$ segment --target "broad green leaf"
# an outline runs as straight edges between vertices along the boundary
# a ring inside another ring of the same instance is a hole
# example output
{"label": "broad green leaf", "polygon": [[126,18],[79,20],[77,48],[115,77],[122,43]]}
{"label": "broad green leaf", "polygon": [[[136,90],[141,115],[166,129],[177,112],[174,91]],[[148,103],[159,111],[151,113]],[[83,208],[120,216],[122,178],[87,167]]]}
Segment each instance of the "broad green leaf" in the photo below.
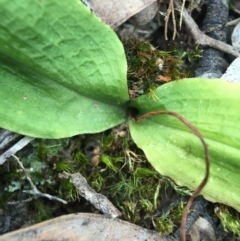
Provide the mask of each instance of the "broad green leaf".
{"label": "broad green leaf", "polygon": [[89,10],[78,0],[53,0],[49,1],[27,0],[0,0],[0,14],[1,18],[0,25],[0,127],[30,136],[48,138],[58,138],[70,136],[82,133],[90,133],[102,131],[123,122],[126,118],[124,105],[128,100],[128,94],[126,76],[127,65],[122,45],[115,33]]}
{"label": "broad green leaf", "polygon": [[[137,108],[141,114],[155,110],[165,110],[174,111],[180,114],[189,120],[201,132],[209,147],[211,164],[210,173],[210,178],[207,185],[202,192],[205,198],[213,202],[217,202],[224,203],[231,206],[240,211],[240,200],[239,196],[240,190],[240,129],[239,125],[240,121],[240,84],[234,83],[230,83],[224,80],[190,79],[185,79],[165,84],[156,90],[156,96],[148,95],[140,97],[131,103],[131,106]],[[165,115],[160,115],[145,119],[138,123],[130,121],[130,129],[132,137],[138,146],[143,149],[149,161],[160,174],[168,176],[181,186],[186,186],[193,190],[199,185],[203,178],[205,173],[205,163],[202,146],[199,139],[185,126],[177,119],[171,116]]]}

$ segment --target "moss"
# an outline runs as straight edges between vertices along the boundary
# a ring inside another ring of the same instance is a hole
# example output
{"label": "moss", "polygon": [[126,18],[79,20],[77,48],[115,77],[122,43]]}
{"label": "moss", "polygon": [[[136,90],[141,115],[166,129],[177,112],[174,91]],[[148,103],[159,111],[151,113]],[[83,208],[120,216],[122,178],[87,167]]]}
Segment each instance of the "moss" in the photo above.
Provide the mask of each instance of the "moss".
{"label": "moss", "polygon": [[134,99],[138,96],[149,92],[153,93],[156,88],[160,85],[167,82],[183,78],[189,76],[189,70],[186,68],[184,68],[184,57],[187,56],[192,59],[196,56],[195,52],[186,52],[180,55],[180,51],[176,51],[176,49],[169,51],[161,51],[153,47],[150,43],[131,38],[127,40],[123,41],[124,46],[128,64],[128,79],[130,98]]}
{"label": "moss", "polygon": [[174,228],[174,224],[170,218],[169,217],[169,213],[167,213],[161,216],[162,217],[155,218],[153,219],[153,223],[156,230],[162,234],[166,235],[172,233]]}
{"label": "moss", "polygon": [[45,204],[45,203],[38,199],[34,200],[32,205],[34,209],[35,217],[36,222],[40,222],[53,218],[51,210],[49,207],[50,206]]}
{"label": "moss", "polygon": [[155,229],[162,234],[168,235],[167,234],[173,233],[175,227],[180,225],[181,220],[184,209],[186,203],[182,202],[181,202],[174,208],[170,206],[170,209],[159,217],[155,217],[152,219]]}
{"label": "moss", "polygon": [[215,208],[215,212],[218,217],[220,220],[223,227],[225,231],[229,231],[233,233],[239,237],[240,237],[240,228],[239,213],[233,210],[229,211],[231,210],[227,207],[223,205],[219,205],[221,206]]}
{"label": "moss", "polygon": [[[31,201],[32,212],[35,212],[36,221],[42,221],[52,217],[61,210],[60,214],[68,213],[69,207],[73,213],[75,211],[70,207],[77,202],[81,202],[81,207],[85,207],[84,211],[92,211],[91,205],[82,204],[86,201],[80,197],[75,187],[68,180],[58,179],[58,174],[64,171],[72,173],[80,172],[87,180],[90,185],[98,192],[108,197],[113,203],[118,208],[122,211],[124,219],[151,229],[153,225],[152,219],[158,211],[161,205],[159,201],[160,192],[164,192],[165,186],[168,180],[155,171],[147,161],[142,151],[137,148],[129,135],[127,126],[115,127],[112,131],[107,131],[100,134],[101,152],[98,165],[93,165],[82,151],[83,147],[84,136],[75,137],[67,139],[57,140],[35,140],[25,149],[19,152],[18,155],[23,163],[33,182],[41,192],[56,196],[65,200],[70,204],[67,207],[59,203],[45,199]],[[18,196],[21,190],[32,190],[29,184],[25,179],[24,175],[14,160],[9,160],[10,168],[8,172],[2,171],[6,189],[5,194],[0,200],[5,203],[10,201],[23,200],[29,197],[29,195]],[[0,168],[6,168],[5,164]],[[55,202],[54,206],[49,202]],[[155,221],[156,224],[161,221]]]}

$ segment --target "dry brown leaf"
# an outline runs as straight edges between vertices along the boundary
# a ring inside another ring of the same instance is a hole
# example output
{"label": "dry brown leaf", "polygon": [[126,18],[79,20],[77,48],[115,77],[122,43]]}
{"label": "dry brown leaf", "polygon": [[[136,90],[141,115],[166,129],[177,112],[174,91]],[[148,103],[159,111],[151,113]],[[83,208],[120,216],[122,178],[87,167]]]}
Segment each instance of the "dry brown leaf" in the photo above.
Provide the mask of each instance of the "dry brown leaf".
{"label": "dry brown leaf", "polygon": [[158,2],[154,2],[147,7],[135,15],[129,21],[135,25],[139,26],[140,25],[144,25],[151,21],[155,16],[157,14],[158,8]]}
{"label": "dry brown leaf", "polygon": [[117,27],[131,17],[147,7],[154,2],[156,2],[156,0],[121,0],[122,1],[114,0],[104,0],[98,1],[100,0],[82,0],[87,6],[91,8],[96,15],[100,17],[103,22],[111,26],[113,29]]}
{"label": "dry brown leaf", "polygon": [[213,228],[211,224],[205,219],[201,217],[200,216],[193,226],[190,232],[190,234],[191,240],[198,241],[204,240],[205,241],[216,241],[215,233]]}
{"label": "dry brown leaf", "polygon": [[128,240],[135,241],[176,241],[176,239],[159,235],[157,232],[148,230],[121,220],[109,218],[103,215],[100,215],[88,213],[79,213],[77,214],[72,214],[66,215],[38,224],[12,232],[0,236],[0,241],[17,241],[21,240],[28,241],[41,241],[45,240],[60,241],[91,241],[95,240],[100,241],[124,241]]}
{"label": "dry brown leaf", "polygon": [[168,76],[158,75],[158,80],[161,81],[167,82],[171,81],[171,77]]}

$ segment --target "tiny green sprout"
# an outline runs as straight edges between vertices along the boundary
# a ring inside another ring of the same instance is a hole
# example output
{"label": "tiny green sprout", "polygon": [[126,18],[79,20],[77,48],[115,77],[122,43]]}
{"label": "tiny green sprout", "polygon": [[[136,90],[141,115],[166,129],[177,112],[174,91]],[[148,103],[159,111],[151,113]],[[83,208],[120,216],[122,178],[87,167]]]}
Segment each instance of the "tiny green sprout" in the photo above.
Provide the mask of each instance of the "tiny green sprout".
{"label": "tiny green sprout", "polygon": [[172,221],[176,224],[178,224],[182,221],[181,220],[184,210],[186,203],[186,202],[181,201],[177,206],[177,207],[173,209],[172,207],[170,210],[170,217]]}
{"label": "tiny green sprout", "polygon": [[181,58],[184,59],[182,58],[187,58],[190,63],[192,63],[197,62],[195,61],[202,57],[201,55],[202,51],[203,50],[199,49],[200,48],[196,45],[194,48],[183,52]]}
{"label": "tiny green sprout", "polygon": [[168,212],[164,214],[161,217],[155,218],[152,219],[153,224],[156,230],[162,234],[165,234],[166,235],[173,232],[174,227],[174,223],[172,221],[169,216],[170,213]]}
{"label": "tiny green sprout", "polygon": [[101,162],[102,162],[109,168],[115,172],[119,171],[118,170],[118,168],[114,165],[113,160],[113,158],[107,155],[102,154],[100,158]]}
{"label": "tiny green sprout", "polygon": [[93,181],[91,183],[91,187],[98,192],[101,191],[102,188],[104,183],[105,183],[105,178],[98,172],[96,173],[95,173]]}
{"label": "tiny green sprout", "polygon": [[47,160],[47,150],[46,145],[42,142],[41,141],[37,147],[37,155],[38,159],[43,161],[46,160]]}
{"label": "tiny green sprout", "polygon": [[70,181],[66,179],[62,179],[61,182],[60,189],[59,187],[59,192],[62,198],[63,197],[66,201],[70,202],[68,201],[74,201],[79,200],[79,196],[78,192],[76,188]]}
{"label": "tiny green sprout", "polygon": [[134,172],[134,176],[141,178],[144,177],[142,178],[149,176],[153,177],[157,179],[158,179],[160,175],[153,169],[150,169],[146,167],[142,166],[139,167],[138,166]]}
{"label": "tiny green sprout", "polygon": [[120,173],[120,180],[116,183],[110,186],[110,190],[113,196],[117,195],[121,195],[122,197],[126,197],[130,198],[136,191],[136,187],[135,187],[133,178],[131,176],[129,177],[125,174],[124,173]]}
{"label": "tiny green sprout", "polygon": [[142,199],[139,201],[141,206],[145,211],[149,213],[153,213],[155,209],[154,205],[153,204],[150,200],[146,199]]}
{"label": "tiny green sprout", "polygon": [[156,189],[156,190],[154,194],[154,208],[157,209],[158,204],[158,200],[160,192],[161,185],[162,184],[158,183]]}
{"label": "tiny green sprout", "polygon": [[159,100],[159,98],[156,94],[155,91],[157,87],[157,85],[153,83],[152,82],[149,86],[149,97],[150,97],[154,100]]}
{"label": "tiny green sprout", "polygon": [[76,166],[77,166],[82,169],[86,168],[87,166],[88,164],[89,166],[89,160],[85,154],[84,154],[80,151],[78,151],[74,156],[73,160],[75,165],[74,164],[74,168],[76,171]]}
{"label": "tiny green sprout", "polygon": [[54,168],[57,170],[55,171],[62,172],[64,171],[72,173],[73,171],[72,166],[71,168],[71,163],[66,161],[58,161],[57,163],[56,161]]}
{"label": "tiny green sprout", "polygon": [[35,199],[33,203],[33,206],[35,210],[36,215],[35,218],[37,222],[41,222],[49,219],[52,217],[51,213],[51,209],[46,205],[43,204],[39,199]]}
{"label": "tiny green sprout", "polygon": [[215,210],[214,210],[216,214],[220,220],[223,227],[225,231],[230,231],[232,232],[239,237],[240,237],[240,219],[239,214],[236,214],[237,216],[232,215],[227,207],[223,205],[219,205],[221,206],[215,208]]}
{"label": "tiny green sprout", "polygon": [[140,216],[138,207],[137,202],[131,201],[125,201],[125,203],[124,201],[120,207],[122,210],[123,215],[126,219],[127,220],[131,222],[136,223],[140,220]]}
{"label": "tiny green sprout", "polygon": [[154,218],[153,217],[152,221],[156,230],[160,232],[160,233],[167,234],[172,233],[173,231],[174,226],[179,226],[179,224],[181,221],[181,220],[186,202],[180,202],[178,206],[174,208],[170,208],[167,212],[160,217]]}
{"label": "tiny green sprout", "polygon": [[57,156],[60,149],[61,150],[65,144],[66,140],[67,139],[62,139],[60,140],[35,140],[35,144],[34,142],[33,145],[37,145],[37,157],[39,160],[40,161],[47,161],[49,156]]}

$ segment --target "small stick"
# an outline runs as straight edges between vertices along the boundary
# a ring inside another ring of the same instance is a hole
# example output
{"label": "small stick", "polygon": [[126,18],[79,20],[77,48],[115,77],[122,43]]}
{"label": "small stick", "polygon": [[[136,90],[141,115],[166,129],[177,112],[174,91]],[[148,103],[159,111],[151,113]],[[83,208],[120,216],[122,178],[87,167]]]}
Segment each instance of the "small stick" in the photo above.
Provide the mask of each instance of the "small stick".
{"label": "small stick", "polygon": [[176,36],[176,23],[175,14],[174,5],[172,2],[171,7],[172,15],[173,29],[173,33],[172,40],[174,40]]}
{"label": "small stick", "polygon": [[59,201],[60,202],[64,204],[66,204],[68,203],[64,200],[54,196],[44,193],[40,192],[37,188],[33,183],[22,163],[19,159],[18,157],[13,154],[12,153],[12,157],[16,160],[23,171],[25,175],[26,178],[30,184],[32,188],[32,190],[27,190],[29,191],[24,190],[23,192],[28,193],[33,195],[42,197],[47,198],[51,200]]}
{"label": "small stick", "polygon": [[[181,13],[185,24],[192,36],[196,44],[198,44],[204,46],[208,46],[217,49],[221,51],[232,55],[236,57],[240,57],[240,53],[233,48],[232,46],[222,42],[218,40],[216,40],[208,36],[201,31],[195,22],[185,8],[184,7]],[[179,0],[175,0],[174,2],[177,8],[181,11],[181,4]]]}
{"label": "small stick", "polygon": [[110,217],[114,218],[118,217],[122,215],[120,211],[103,195],[98,193],[89,186],[85,178],[79,173],[72,174],[70,173],[64,172],[59,174],[60,179],[61,178],[66,178],[64,179],[70,178],[70,182],[77,188],[79,194],[87,200],[92,204],[99,210],[106,215],[110,216]]}
{"label": "small stick", "polygon": [[168,23],[170,14],[172,14],[173,27],[174,27],[173,31],[173,35],[172,39],[174,40],[175,39],[176,31],[176,23],[175,18],[174,7],[173,0],[170,0],[168,8],[165,14],[165,29],[164,33],[165,35],[165,39],[168,40],[167,34],[168,28]]}
{"label": "small stick", "polygon": [[34,139],[34,138],[26,136],[25,136],[9,149],[0,156],[0,165],[2,165],[9,157],[13,155],[24,147]]}
{"label": "small stick", "polygon": [[2,130],[1,132],[0,130],[0,150],[4,148],[11,142],[17,138],[21,136],[20,135],[16,133],[6,130]]}

